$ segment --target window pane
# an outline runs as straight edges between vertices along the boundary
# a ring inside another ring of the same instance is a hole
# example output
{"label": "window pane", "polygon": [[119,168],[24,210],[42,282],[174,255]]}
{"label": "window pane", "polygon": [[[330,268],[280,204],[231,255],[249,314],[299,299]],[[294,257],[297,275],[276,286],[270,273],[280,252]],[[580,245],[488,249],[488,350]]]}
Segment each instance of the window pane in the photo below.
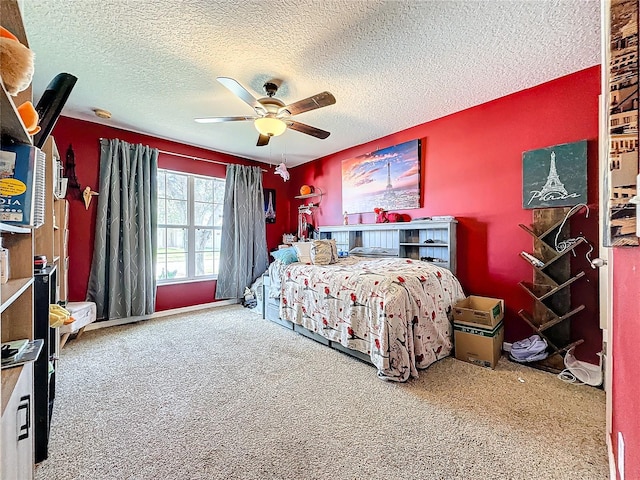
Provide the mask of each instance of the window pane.
{"label": "window pane", "polygon": [[158,170],[157,175],[157,197],[162,199],[165,195],[165,188],[166,174],[163,170]]}
{"label": "window pane", "polygon": [[199,226],[213,226],[214,220],[214,205],[211,203],[206,203],[196,202],[194,210],[194,225]]}
{"label": "window pane", "polygon": [[187,254],[168,250],[167,256],[166,269],[166,277],[163,277],[169,279],[187,278]]}
{"label": "window pane", "polygon": [[225,180],[215,179],[214,182],[214,202],[216,203],[220,203],[220,204],[224,203],[225,184]]}
{"label": "window pane", "polygon": [[170,279],[175,278],[185,278],[187,275],[187,241],[188,229],[171,228],[167,228],[166,243],[166,269],[164,273],[164,278]]}
{"label": "window pane", "polygon": [[157,219],[158,224],[166,224],[166,202],[164,198],[159,198],[157,208],[158,206],[158,221]]}
{"label": "window pane", "polygon": [[160,280],[166,278],[166,228],[159,227],[157,231],[157,239],[158,245],[157,249],[156,272],[156,279]]}
{"label": "window pane", "polygon": [[221,239],[222,235],[221,229],[216,229],[214,232],[214,251],[220,252]]}
{"label": "window pane", "polygon": [[166,210],[167,214],[166,223],[174,225],[184,225],[188,224],[188,202],[180,200],[166,200]]}
{"label": "window pane", "polygon": [[216,226],[222,226],[223,220],[223,205],[219,204],[221,205],[216,205],[214,206],[214,210],[213,225]]}
{"label": "window pane", "polygon": [[196,276],[206,276],[215,274],[214,267],[214,256],[213,252],[201,252],[195,254],[196,266]]}
{"label": "window pane", "polygon": [[199,201],[206,202],[210,202],[210,203],[214,201],[214,183],[212,179],[207,179],[198,177],[194,177],[194,198]]}
{"label": "window pane", "polygon": [[209,229],[196,229],[195,233],[196,237],[195,247],[197,252],[204,251],[213,251],[213,230]]}
{"label": "window pane", "polygon": [[184,228],[166,228],[166,247],[168,252],[186,252],[188,243],[187,242],[188,229]]}
{"label": "window pane", "polygon": [[214,274],[218,274],[219,273],[220,257],[220,252],[214,252]]}
{"label": "window pane", "polygon": [[167,172],[166,177],[166,186],[167,198],[183,200],[187,200],[187,181],[188,177],[185,175],[180,175],[175,173]]}

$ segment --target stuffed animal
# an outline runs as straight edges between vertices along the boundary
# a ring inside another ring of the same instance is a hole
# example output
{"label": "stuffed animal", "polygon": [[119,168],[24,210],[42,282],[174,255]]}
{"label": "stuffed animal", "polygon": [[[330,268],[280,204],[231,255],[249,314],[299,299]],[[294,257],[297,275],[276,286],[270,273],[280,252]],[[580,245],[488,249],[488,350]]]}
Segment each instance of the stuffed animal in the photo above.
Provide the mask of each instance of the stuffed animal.
{"label": "stuffed animal", "polygon": [[13,34],[4,28],[0,26],[0,75],[6,90],[10,95],[14,96],[29,87],[34,73],[34,53],[27,47],[21,44]]}
{"label": "stuffed animal", "polygon": [[388,223],[389,219],[387,218],[387,214],[385,210],[381,208],[374,208],[374,212],[376,215],[376,223]]}
{"label": "stuffed animal", "polygon": [[290,175],[285,164],[286,163],[281,163],[276,168],[274,173],[281,176],[285,182],[289,180],[290,176]]}
{"label": "stuffed animal", "polygon": [[402,222],[406,222],[411,221],[411,220],[410,216],[406,214],[396,213],[388,213],[387,217],[388,217],[389,222],[393,223]]}

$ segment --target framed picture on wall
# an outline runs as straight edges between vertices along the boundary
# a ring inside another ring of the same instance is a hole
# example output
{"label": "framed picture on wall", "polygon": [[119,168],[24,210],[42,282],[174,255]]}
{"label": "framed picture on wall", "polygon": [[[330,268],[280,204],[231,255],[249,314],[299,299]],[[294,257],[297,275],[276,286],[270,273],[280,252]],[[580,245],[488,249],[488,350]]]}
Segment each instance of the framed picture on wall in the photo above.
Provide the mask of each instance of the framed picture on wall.
{"label": "framed picture on wall", "polygon": [[420,140],[417,139],[342,161],[342,211],[349,213],[360,213],[373,212],[374,208],[382,208],[386,210],[412,209],[420,207],[420,174],[421,144]]}
{"label": "framed picture on wall", "polygon": [[608,85],[608,100],[605,114],[608,121],[608,177],[604,186],[606,190],[603,200],[607,203],[603,236],[605,246],[638,246],[639,242],[636,229],[637,215],[637,195],[639,150],[638,121],[638,82],[639,78],[638,63],[638,24],[639,6],[637,0],[611,0],[604,3],[605,13],[609,19],[605,23],[605,45],[610,46],[606,52],[606,63],[608,67],[605,74],[605,79]]}
{"label": "framed picture on wall", "polygon": [[264,198],[265,220],[267,224],[271,223],[275,223],[276,219],[275,200],[275,189],[263,189]]}
{"label": "framed picture on wall", "polygon": [[523,153],[523,208],[527,209],[574,206],[583,203],[587,203],[587,141],[583,140],[578,142],[570,143],[529,151]]}

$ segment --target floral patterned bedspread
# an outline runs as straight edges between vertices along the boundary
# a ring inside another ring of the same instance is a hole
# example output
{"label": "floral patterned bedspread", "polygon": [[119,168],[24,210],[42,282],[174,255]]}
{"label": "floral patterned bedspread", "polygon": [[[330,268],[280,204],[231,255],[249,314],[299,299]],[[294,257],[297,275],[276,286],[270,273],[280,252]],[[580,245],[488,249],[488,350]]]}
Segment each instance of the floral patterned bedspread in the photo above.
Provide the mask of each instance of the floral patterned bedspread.
{"label": "floral patterned bedspread", "polygon": [[367,259],[348,257],[334,264],[324,266],[295,263],[282,269],[281,288],[280,317],[306,328],[344,346],[369,355],[381,378],[397,381],[405,381],[410,377],[417,377],[419,370],[450,354],[452,347],[451,309],[453,304],[465,296],[460,283],[450,271],[425,262],[403,258]]}

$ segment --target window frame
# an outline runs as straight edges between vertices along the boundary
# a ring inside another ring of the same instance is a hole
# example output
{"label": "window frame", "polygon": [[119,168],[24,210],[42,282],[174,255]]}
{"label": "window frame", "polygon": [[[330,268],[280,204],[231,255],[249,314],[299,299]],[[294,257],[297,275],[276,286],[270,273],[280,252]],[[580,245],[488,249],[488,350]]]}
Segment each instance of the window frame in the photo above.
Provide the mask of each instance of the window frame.
{"label": "window frame", "polygon": [[[171,174],[186,177],[187,181],[187,193],[186,197],[187,207],[187,224],[170,224],[157,222],[156,229],[156,233],[159,239],[159,234],[161,229],[167,230],[172,228],[179,229],[185,229],[187,233],[186,250],[186,267],[187,273],[186,277],[157,279],[158,271],[156,271],[156,282],[158,286],[217,280],[218,273],[207,275],[196,275],[196,251],[196,230],[206,229],[212,231],[214,261],[215,263],[216,245],[215,240],[216,236],[216,232],[222,232],[222,221],[219,225],[215,225],[215,219],[212,226],[195,225],[195,209],[197,201],[195,195],[195,179],[198,178],[208,180],[221,182],[221,186],[224,190],[225,179],[218,177],[191,173],[163,168],[158,168],[158,173]],[[215,205],[224,205],[224,202],[219,203],[215,202],[215,193],[214,200],[211,204],[215,210]],[[165,187],[165,195],[163,199],[167,200],[166,184]],[[156,254],[156,268],[159,260]],[[159,200],[157,191],[155,197]],[[219,268],[219,258],[216,266]],[[165,222],[167,220],[165,211]]]}

